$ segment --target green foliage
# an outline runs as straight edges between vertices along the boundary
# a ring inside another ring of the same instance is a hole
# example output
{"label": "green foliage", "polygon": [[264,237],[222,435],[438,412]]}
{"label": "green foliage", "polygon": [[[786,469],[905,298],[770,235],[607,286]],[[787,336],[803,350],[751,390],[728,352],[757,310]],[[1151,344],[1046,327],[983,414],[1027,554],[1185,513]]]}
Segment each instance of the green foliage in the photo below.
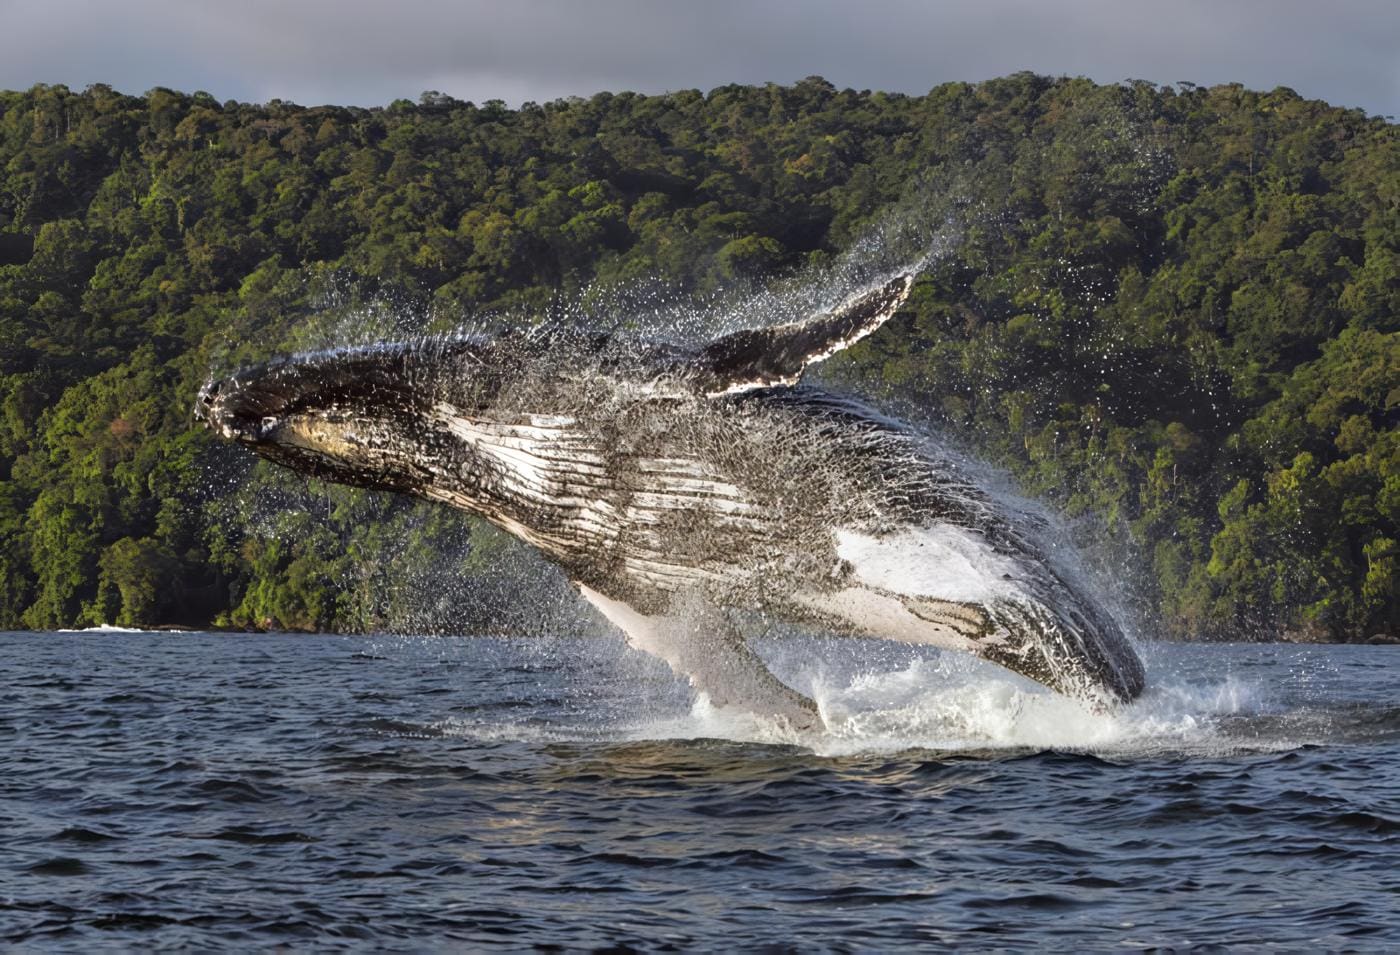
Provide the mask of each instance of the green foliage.
{"label": "green foliage", "polygon": [[1393,124],[1279,91],[1113,85],[1020,74],[981,84],[944,84],[921,98],[837,89],[822,80],[644,96],[614,93],[512,109],[428,94],[381,109],[248,105],[156,88],[143,97],[46,85],[0,98],[0,627],[179,622],[309,629],[432,628],[418,613],[447,553],[467,587],[454,598],[487,626],[491,581],[511,551],[501,536],[445,510],[305,481],[215,445],[187,419],[194,392],[207,373],[307,343],[326,284],[344,283],[422,315],[538,314],[554,299],[654,279],[697,297],[825,262],[858,239],[917,182],[943,184],[961,210],[961,240],[920,279],[903,316],[827,368],[827,377],[914,402],[940,426],[1073,516],[1095,516],[1100,546],[1131,572],[1167,631],[1183,636],[1298,635],[1352,640],[1399,630],[1400,446],[1396,437],[1400,298],[1400,139]]}

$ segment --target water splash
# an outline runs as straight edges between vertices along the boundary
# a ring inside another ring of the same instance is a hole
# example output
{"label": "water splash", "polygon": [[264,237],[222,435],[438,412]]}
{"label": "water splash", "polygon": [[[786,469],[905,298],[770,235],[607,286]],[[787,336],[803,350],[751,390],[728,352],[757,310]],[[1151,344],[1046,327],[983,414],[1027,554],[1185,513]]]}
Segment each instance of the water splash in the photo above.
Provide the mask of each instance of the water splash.
{"label": "water splash", "polygon": [[828,726],[823,733],[799,734],[764,718],[713,708],[702,694],[684,717],[637,729],[639,737],[713,737],[745,742],[801,745],[824,757],[925,750],[941,753],[1048,750],[1131,756],[1178,752],[1211,752],[1240,748],[1245,741],[1230,738],[1222,729],[1222,719],[1263,711],[1265,696],[1261,687],[1230,677],[1214,682],[1194,683],[1159,674],[1143,698],[1116,711],[1094,711],[1069,698],[1043,690],[998,669],[955,654],[943,654],[934,659],[918,659],[899,669],[816,679],[810,687]]}
{"label": "water splash", "polygon": [[[758,640],[758,647],[779,677],[816,700],[827,725],[822,731],[798,732],[783,723],[735,709],[714,707],[704,694],[695,695],[659,663],[628,651],[621,640],[592,637],[519,641],[510,658],[529,660],[521,677],[534,693],[558,687],[557,707],[481,711],[432,724],[431,733],[479,740],[560,743],[703,742],[717,740],[746,745],[793,747],[823,758],[849,758],[923,752],[935,756],[1008,756],[1046,751],[1091,754],[1105,759],[1191,758],[1288,751],[1317,742],[1348,738],[1357,719],[1286,696],[1279,687],[1248,673],[1194,672],[1179,648],[1149,656],[1149,690],[1135,703],[1113,711],[1097,711],[964,654],[844,639],[786,635]],[[415,651],[410,642],[394,644],[395,655],[431,652],[442,662],[441,643]]]}

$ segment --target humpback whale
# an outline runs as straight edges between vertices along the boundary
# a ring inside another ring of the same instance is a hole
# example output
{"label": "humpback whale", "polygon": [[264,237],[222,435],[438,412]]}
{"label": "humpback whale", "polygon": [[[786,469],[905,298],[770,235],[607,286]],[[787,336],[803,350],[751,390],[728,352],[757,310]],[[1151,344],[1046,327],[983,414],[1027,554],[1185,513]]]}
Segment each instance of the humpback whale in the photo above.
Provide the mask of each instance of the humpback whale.
{"label": "humpback whale", "polygon": [[1115,620],[984,492],[912,430],[860,403],[802,383],[804,370],[877,330],[906,300],[915,276],[901,273],[801,322],[729,333],[695,349],[564,329],[386,343],[289,356],[204,384],[194,414],[220,435],[299,472],[350,485],[393,490],[452,505],[484,518],[544,552],[634,648],[660,657],[717,705],[747,708],[804,729],[822,725],[815,702],[777,679],[745,643],[737,617],[747,612],[842,633],[966,651],[1099,708],[1132,701],[1145,685],[1142,664]]}

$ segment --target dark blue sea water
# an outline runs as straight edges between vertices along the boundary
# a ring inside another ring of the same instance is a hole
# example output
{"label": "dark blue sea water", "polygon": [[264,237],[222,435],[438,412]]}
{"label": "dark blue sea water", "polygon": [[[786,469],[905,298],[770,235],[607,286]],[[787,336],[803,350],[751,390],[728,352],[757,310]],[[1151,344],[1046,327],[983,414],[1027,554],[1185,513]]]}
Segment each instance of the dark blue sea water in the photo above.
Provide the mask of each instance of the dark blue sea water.
{"label": "dark blue sea water", "polygon": [[787,739],[774,727],[712,711],[658,665],[608,639],[368,638],[318,636],[81,633],[0,635],[0,944],[27,949],[301,946],[414,950],[529,945],[717,948],[777,946],[879,949],[930,943],[983,948],[1181,948],[1212,943],[1384,950],[1400,948],[1400,647],[1165,646],[1150,652],[1153,691],[1123,714],[1097,716],[965,658],[866,643],[770,638],[761,647],[780,673],[818,698],[833,729],[817,739]]}

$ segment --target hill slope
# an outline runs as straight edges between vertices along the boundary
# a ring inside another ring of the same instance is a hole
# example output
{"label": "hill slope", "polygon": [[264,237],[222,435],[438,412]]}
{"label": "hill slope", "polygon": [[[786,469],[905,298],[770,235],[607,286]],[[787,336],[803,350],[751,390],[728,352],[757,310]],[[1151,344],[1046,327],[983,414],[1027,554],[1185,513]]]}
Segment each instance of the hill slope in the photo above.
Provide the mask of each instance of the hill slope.
{"label": "hill slope", "polygon": [[[1400,374],[1400,142],[1395,125],[1278,90],[1120,85],[1021,74],[984,84],[946,84],[921,97],[837,90],[822,81],[653,96],[609,95],[510,109],[431,95],[378,110],[241,104],[158,89],[134,98],[103,87],[0,93],[0,627],[210,621],[315,628],[430,626],[434,601],[454,604],[453,625],[501,624],[499,537],[442,510],[311,485],[217,449],[188,422],[193,393],[210,369],[298,344],[327,300],[370,313],[393,301],[404,315],[524,314],[645,279],[697,297],[829,261],[919,182],[940,184],[962,218],[961,240],[920,282],[909,308],[888,328],[838,361],[830,376],[917,404],[943,428],[1072,516],[1092,515],[1105,550],[1129,570],[1166,632],[1186,637],[1295,635],[1354,640],[1400,631]],[[443,549],[461,563],[462,590],[447,599],[431,584]]]}

